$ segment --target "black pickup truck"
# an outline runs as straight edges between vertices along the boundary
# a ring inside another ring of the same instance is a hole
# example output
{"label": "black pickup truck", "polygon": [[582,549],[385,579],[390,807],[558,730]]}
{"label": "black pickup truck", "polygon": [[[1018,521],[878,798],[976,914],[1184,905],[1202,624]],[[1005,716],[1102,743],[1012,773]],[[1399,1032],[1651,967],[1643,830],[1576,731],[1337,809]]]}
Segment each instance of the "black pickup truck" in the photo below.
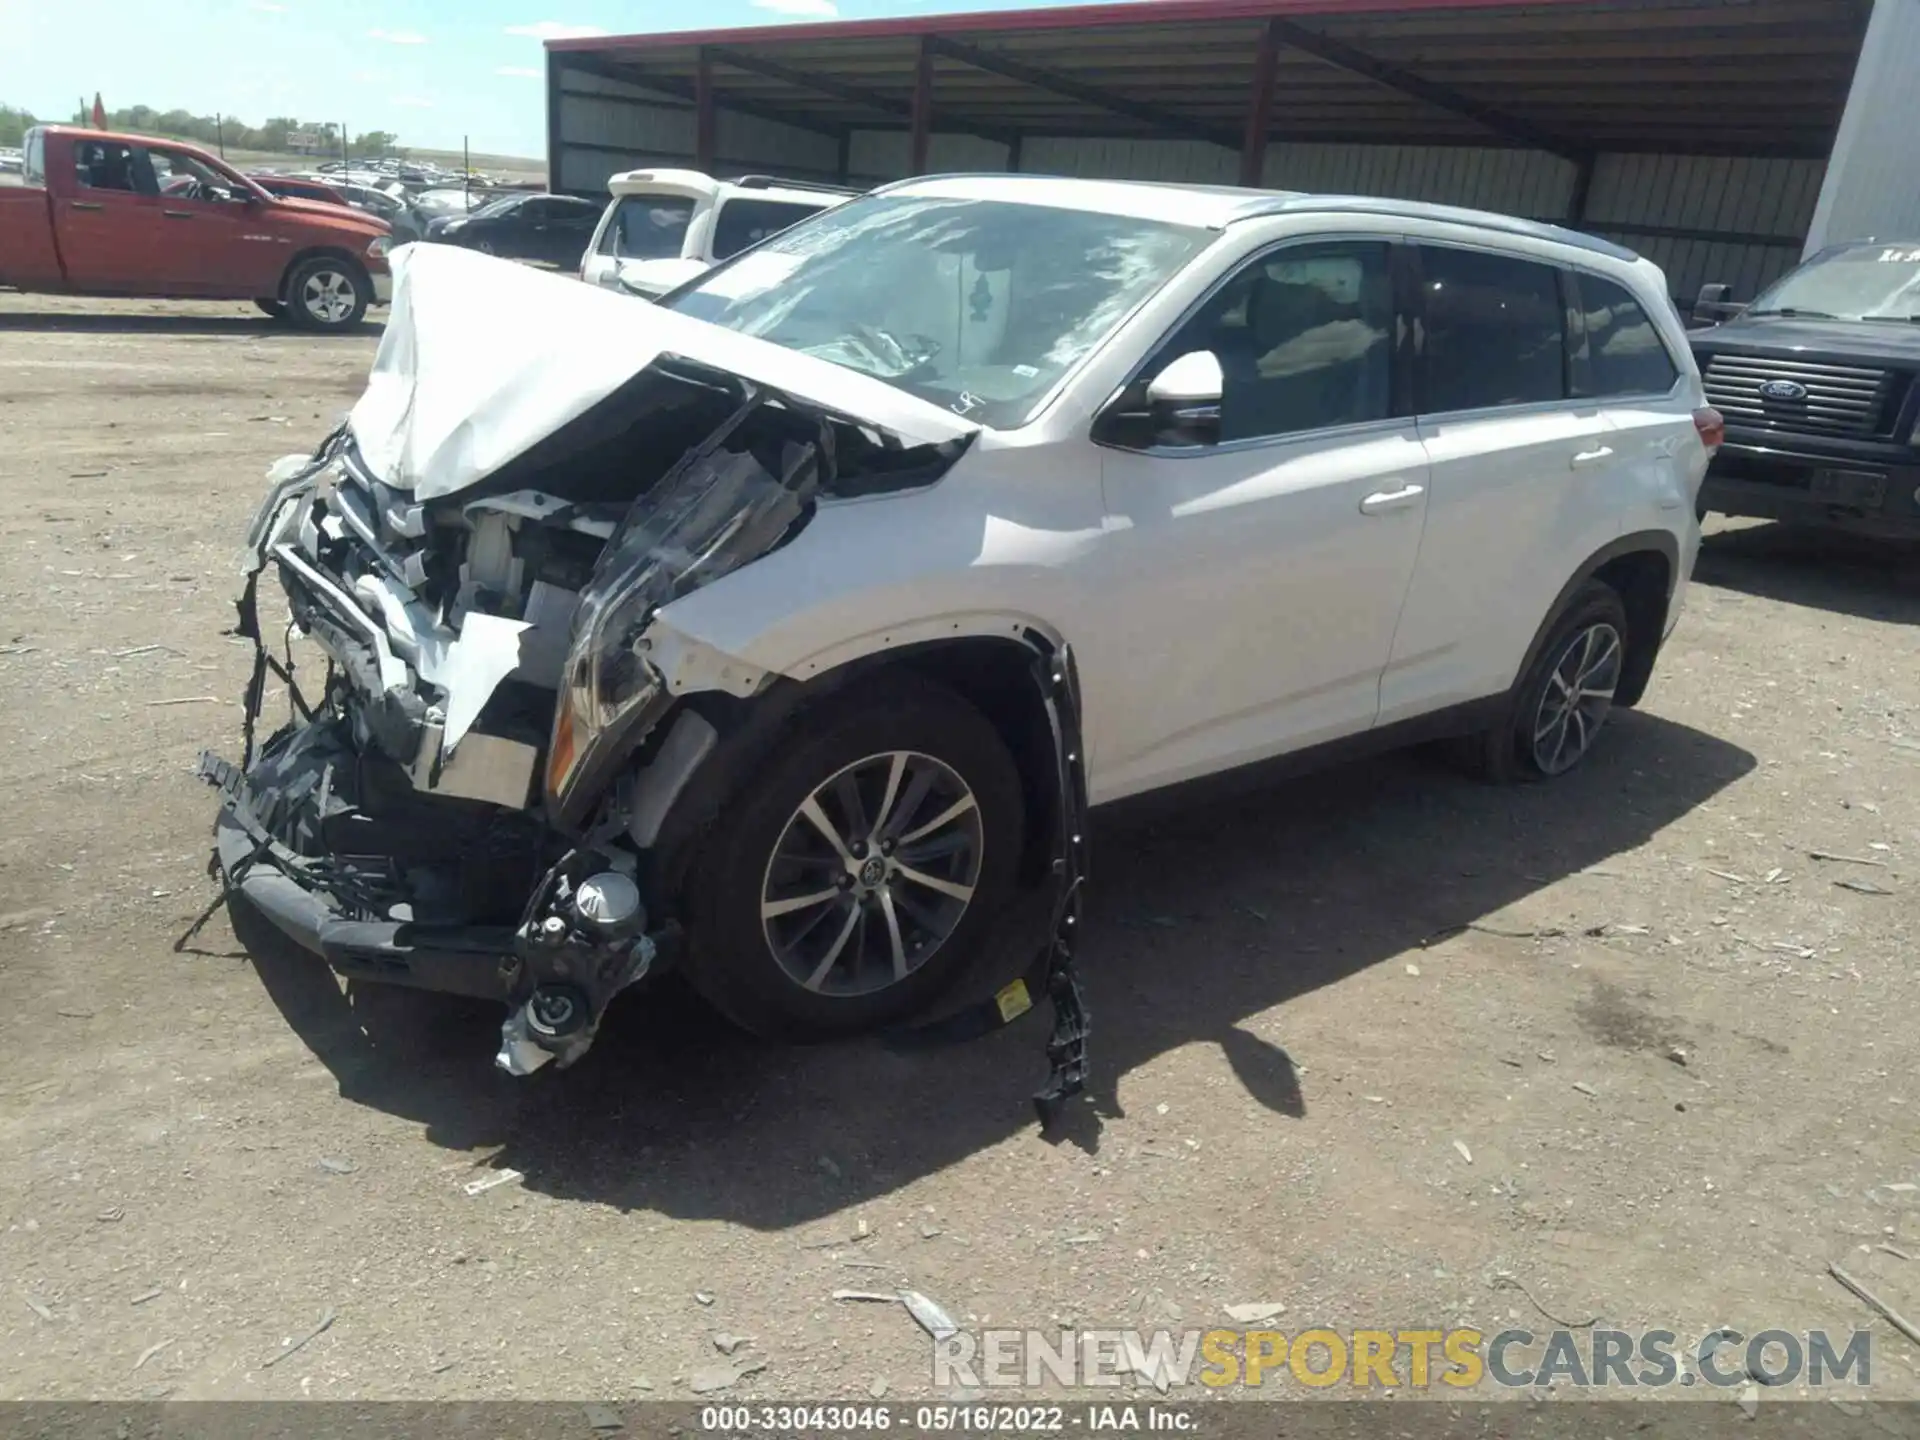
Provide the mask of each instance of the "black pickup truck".
{"label": "black pickup truck", "polygon": [[1711,465],[1700,496],[1701,512],[1761,517],[1895,538],[1920,538],[1920,360],[1920,241],[1856,243],[1823,250],[1761,294],[1732,320],[1690,334],[1709,404],[1724,416],[1727,436]]}

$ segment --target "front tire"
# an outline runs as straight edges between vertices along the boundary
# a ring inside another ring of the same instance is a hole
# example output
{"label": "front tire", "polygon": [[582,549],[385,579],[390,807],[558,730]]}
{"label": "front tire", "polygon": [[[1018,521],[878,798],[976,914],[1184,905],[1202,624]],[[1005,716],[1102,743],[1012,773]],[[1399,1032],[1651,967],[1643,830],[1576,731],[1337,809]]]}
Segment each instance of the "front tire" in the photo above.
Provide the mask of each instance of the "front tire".
{"label": "front tire", "polygon": [[883,1029],[922,1014],[975,959],[1013,886],[1024,829],[1021,785],[1013,761],[990,722],[958,694],[927,681],[891,678],[851,689],[799,713],[795,727],[723,808],[689,880],[687,965],[691,982],[716,1008],[745,1029],[770,1038],[809,1039]]}
{"label": "front tire", "polygon": [[284,294],[289,319],[303,329],[325,332],[345,331],[359,325],[373,299],[372,284],[363,271],[348,261],[328,256],[316,256],[300,262],[290,273]]}
{"label": "front tire", "polygon": [[252,302],[261,313],[275,320],[284,322],[288,318],[287,307],[284,302],[277,299],[263,298],[257,298]]}
{"label": "front tire", "polygon": [[1550,629],[1531,666],[1511,692],[1503,720],[1465,743],[1467,766],[1485,780],[1500,783],[1537,781],[1569,773],[1589,755],[1613,708],[1613,697],[1628,658],[1629,626],[1621,595],[1603,582],[1591,579],[1577,590]]}

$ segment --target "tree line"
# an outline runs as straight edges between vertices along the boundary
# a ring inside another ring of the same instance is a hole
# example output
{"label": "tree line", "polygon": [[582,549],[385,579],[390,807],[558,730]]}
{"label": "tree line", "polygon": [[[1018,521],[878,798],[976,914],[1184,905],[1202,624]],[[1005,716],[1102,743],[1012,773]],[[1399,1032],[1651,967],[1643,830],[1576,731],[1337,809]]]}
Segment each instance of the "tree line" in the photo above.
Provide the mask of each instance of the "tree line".
{"label": "tree line", "polygon": [[[208,147],[270,152],[286,152],[290,133],[307,132],[313,134],[316,154],[337,155],[341,147],[339,124],[332,122],[306,124],[293,117],[269,117],[261,126],[250,126],[232,116],[195,115],[182,109],[160,111],[141,104],[105,112],[108,129],[188,141]],[[19,147],[26,131],[37,124],[52,123],[92,124],[92,106],[82,101],[72,115],[57,120],[53,117],[37,117],[27,109],[0,104],[0,146]],[[394,132],[370,131],[351,139],[350,152],[358,158],[404,154]]]}

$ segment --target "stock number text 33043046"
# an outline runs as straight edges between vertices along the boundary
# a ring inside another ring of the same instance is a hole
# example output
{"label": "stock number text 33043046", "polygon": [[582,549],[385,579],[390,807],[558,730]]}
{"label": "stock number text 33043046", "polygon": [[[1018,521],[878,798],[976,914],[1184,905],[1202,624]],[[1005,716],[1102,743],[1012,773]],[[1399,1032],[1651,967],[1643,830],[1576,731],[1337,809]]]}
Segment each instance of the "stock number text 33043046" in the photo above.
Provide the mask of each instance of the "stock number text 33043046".
{"label": "stock number text 33043046", "polygon": [[1066,1409],[1057,1405],[1009,1405],[935,1403],[907,1405],[825,1404],[722,1405],[702,1407],[699,1424],[704,1432],[721,1434],[755,1432],[838,1434],[894,1430],[917,1434],[933,1432],[991,1433],[1058,1433],[1068,1428]]}

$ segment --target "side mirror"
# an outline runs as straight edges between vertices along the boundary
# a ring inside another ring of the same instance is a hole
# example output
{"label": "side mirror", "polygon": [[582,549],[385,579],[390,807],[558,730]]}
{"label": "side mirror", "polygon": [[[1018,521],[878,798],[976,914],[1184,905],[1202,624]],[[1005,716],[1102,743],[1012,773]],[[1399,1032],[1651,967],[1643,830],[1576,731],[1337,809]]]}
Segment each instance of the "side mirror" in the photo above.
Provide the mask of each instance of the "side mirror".
{"label": "side mirror", "polygon": [[1221,410],[1224,376],[1218,359],[1211,351],[1193,351],[1176,358],[1150,382],[1145,395],[1155,443],[1175,445],[1207,445],[1219,442],[1221,431]]}
{"label": "side mirror", "polygon": [[1725,284],[1704,284],[1699,291],[1689,320],[1693,326],[1712,326],[1737,315],[1746,307],[1726,300],[1730,287]]}

